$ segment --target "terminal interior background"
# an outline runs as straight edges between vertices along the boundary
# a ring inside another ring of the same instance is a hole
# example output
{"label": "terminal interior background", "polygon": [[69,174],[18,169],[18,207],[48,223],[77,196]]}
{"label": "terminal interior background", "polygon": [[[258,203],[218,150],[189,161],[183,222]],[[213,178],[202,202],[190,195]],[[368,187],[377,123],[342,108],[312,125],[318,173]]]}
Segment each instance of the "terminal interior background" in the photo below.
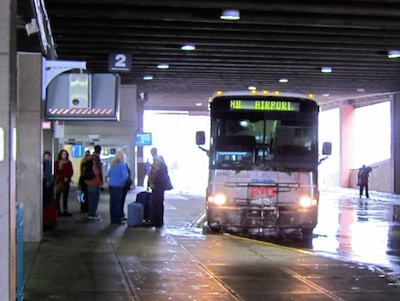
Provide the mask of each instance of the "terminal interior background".
{"label": "terminal interior background", "polygon": [[[151,147],[156,147],[167,163],[170,175],[176,191],[204,195],[207,183],[208,167],[208,159],[206,153],[198,148],[195,143],[195,132],[201,130],[208,133],[210,124],[209,116],[191,115],[183,111],[159,111],[145,110],[143,118],[143,131],[152,133],[152,146],[144,146],[143,153],[144,162],[152,162],[150,151]],[[355,135],[353,143],[354,155],[352,159],[352,170],[348,172],[356,174],[358,168],[364,164],[377,167],[384,161],[390,159],[390,148],[391,127],[390,120],[390,101],[355,109]],[[319,139],[321,146],[324,141],[332,141],[333,148],[332,155],[319,166],[319,180],[321,185],[332,185],[339,186],[340,153],[339,148],[340,143],[339,134],[339,109],[321,111],[319,119]],[[110,141],[102,137],[100,133],[93,133],[85,144],[83,149],[93,151],[93,146],[96,142],[92,138],[98,138],[102,145],[102,159],[106,172],[113,157],[113,152],[121,150],[128,156],[137,154],[136,150],[129,152],[135,136],[132,132],[131,142],[124,139]],[[75,137],[70,136],[59,146],[70,152],[75,171],[79,171],[80,156],[75,157],[67,140]],[[75,172],[73,182],[78,183],[79,172]],[[126,157],[128,162],[135,162],[137,158]],[[373,176],[370,185],[373,189]],[[133,163],[133,170],[135,170],[135,163]]]}

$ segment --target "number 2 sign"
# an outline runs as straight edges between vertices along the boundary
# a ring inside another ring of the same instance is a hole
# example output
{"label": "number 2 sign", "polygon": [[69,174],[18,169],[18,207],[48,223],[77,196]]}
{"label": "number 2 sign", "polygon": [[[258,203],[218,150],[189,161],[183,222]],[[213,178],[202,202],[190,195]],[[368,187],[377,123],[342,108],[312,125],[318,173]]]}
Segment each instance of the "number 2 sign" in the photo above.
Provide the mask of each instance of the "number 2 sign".
{"label": "number 2 sign", "polygon": [[119,52],[121,53],[109,53],[109,71],[111,72],[115,71],[124,72],[131,72],[132,56],[130,53],[125,53]]}

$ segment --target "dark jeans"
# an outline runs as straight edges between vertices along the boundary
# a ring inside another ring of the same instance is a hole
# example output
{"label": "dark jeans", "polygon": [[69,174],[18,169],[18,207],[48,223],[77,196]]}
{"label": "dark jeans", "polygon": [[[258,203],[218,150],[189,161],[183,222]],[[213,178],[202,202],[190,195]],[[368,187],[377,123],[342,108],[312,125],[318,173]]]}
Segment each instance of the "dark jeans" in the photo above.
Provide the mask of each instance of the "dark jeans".
{"label": "dark jeans", "polygon": [[56,199],[57,207],[58,211],[61,211],[60,203],[61,195],[62,193],[63,197],[63,209],[64,211],[68,211],[68,199],[70,186],[70,182],[68,181],[63,183],[65,187],[64,191],[59,194],[56,194]]}
{"label": "dark jeans", "polygon": [[122,187],[113,186],[109,186],[110,202],[110,213],[111,223],[118,224],[122,223],[121,222],[122,217],[121,212],[121,205]]}
{"label": "dark jeans", "polygon": [[368,183],[364,184],[360,184],[360,199],[363,194],[363,191],[365,187],[366,197],[367,198],[369,198],[368,185]]}
{"label": "dark jeans", "polygon": [[92,186],[88,185],[87,189],[88,193],[88,208],[89,216],[96,216],[98,206],[100,198],[100,187],[98,186]]}
{"label": "dark jeans", "polygon": [[164,190],[160,189],[154,188],[151,193],[150,202],[150,211],[149,216],[150,214],[150,219],[153,221],[155,226],[158,227],[162,226],[164,222],[163,223],[164,213],[164,207],[163,203],[164,199]]}
{"label": "dark jeans", "polygon": [[45,181],[43,181],[43,203],[44,205],[49,203],[53,201],[54,199],[54,185],[47,185]]}
{"label": "dark jeans", "polygon": [[126,196],[129,189],[129,187],[125,186],[122,187],[121,204],[121,216],[124,217],[125,217],[124,210]]}

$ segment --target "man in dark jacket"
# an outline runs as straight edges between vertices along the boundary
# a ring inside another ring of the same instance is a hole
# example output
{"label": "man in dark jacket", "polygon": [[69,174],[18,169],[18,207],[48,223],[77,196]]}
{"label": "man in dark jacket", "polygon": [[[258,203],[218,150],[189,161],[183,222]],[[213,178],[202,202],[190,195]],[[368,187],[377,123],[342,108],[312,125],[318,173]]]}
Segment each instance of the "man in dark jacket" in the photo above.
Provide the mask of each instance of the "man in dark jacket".
{"label": "man in dark jacket", "polygon": [[366,198],[369,198],[368,186],[369,178],[369,174],[372,170],[372,168],[371,167],[367,167],[364,165],[359,169],[358,176],[358,182],[360,189],[360,198],[362,197],[364,188],[365,188]]}

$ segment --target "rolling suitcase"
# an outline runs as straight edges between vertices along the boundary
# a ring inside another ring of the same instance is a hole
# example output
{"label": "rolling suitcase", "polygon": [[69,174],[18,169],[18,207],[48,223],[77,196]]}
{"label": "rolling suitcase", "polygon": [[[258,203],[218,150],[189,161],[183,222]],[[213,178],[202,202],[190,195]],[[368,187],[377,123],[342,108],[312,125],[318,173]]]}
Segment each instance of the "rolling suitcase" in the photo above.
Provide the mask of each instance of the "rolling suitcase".
{"label": "rolling suitcase", "polygon": [[56,203],[53,201],[43,205],[43,229],[46,230],[52,230],[56,228],[57,226],[57,214]]}
{"label": "rolling suitcase", "polygon": [[141,226],[143,225],[144,213],[143,205],[139,203],[133,202],[128,205],[128,216],[127,223],[129,227]]}
{"label": "rolling suitcase", "polygon": [[150,219],[149,217],[150,205],[150,197],[151,193],[147,191],[141,191],[143,192],[139,192],[136,197],[136,203],[139,203],[143,205],[144,213],[144,220],[146,221]]}

